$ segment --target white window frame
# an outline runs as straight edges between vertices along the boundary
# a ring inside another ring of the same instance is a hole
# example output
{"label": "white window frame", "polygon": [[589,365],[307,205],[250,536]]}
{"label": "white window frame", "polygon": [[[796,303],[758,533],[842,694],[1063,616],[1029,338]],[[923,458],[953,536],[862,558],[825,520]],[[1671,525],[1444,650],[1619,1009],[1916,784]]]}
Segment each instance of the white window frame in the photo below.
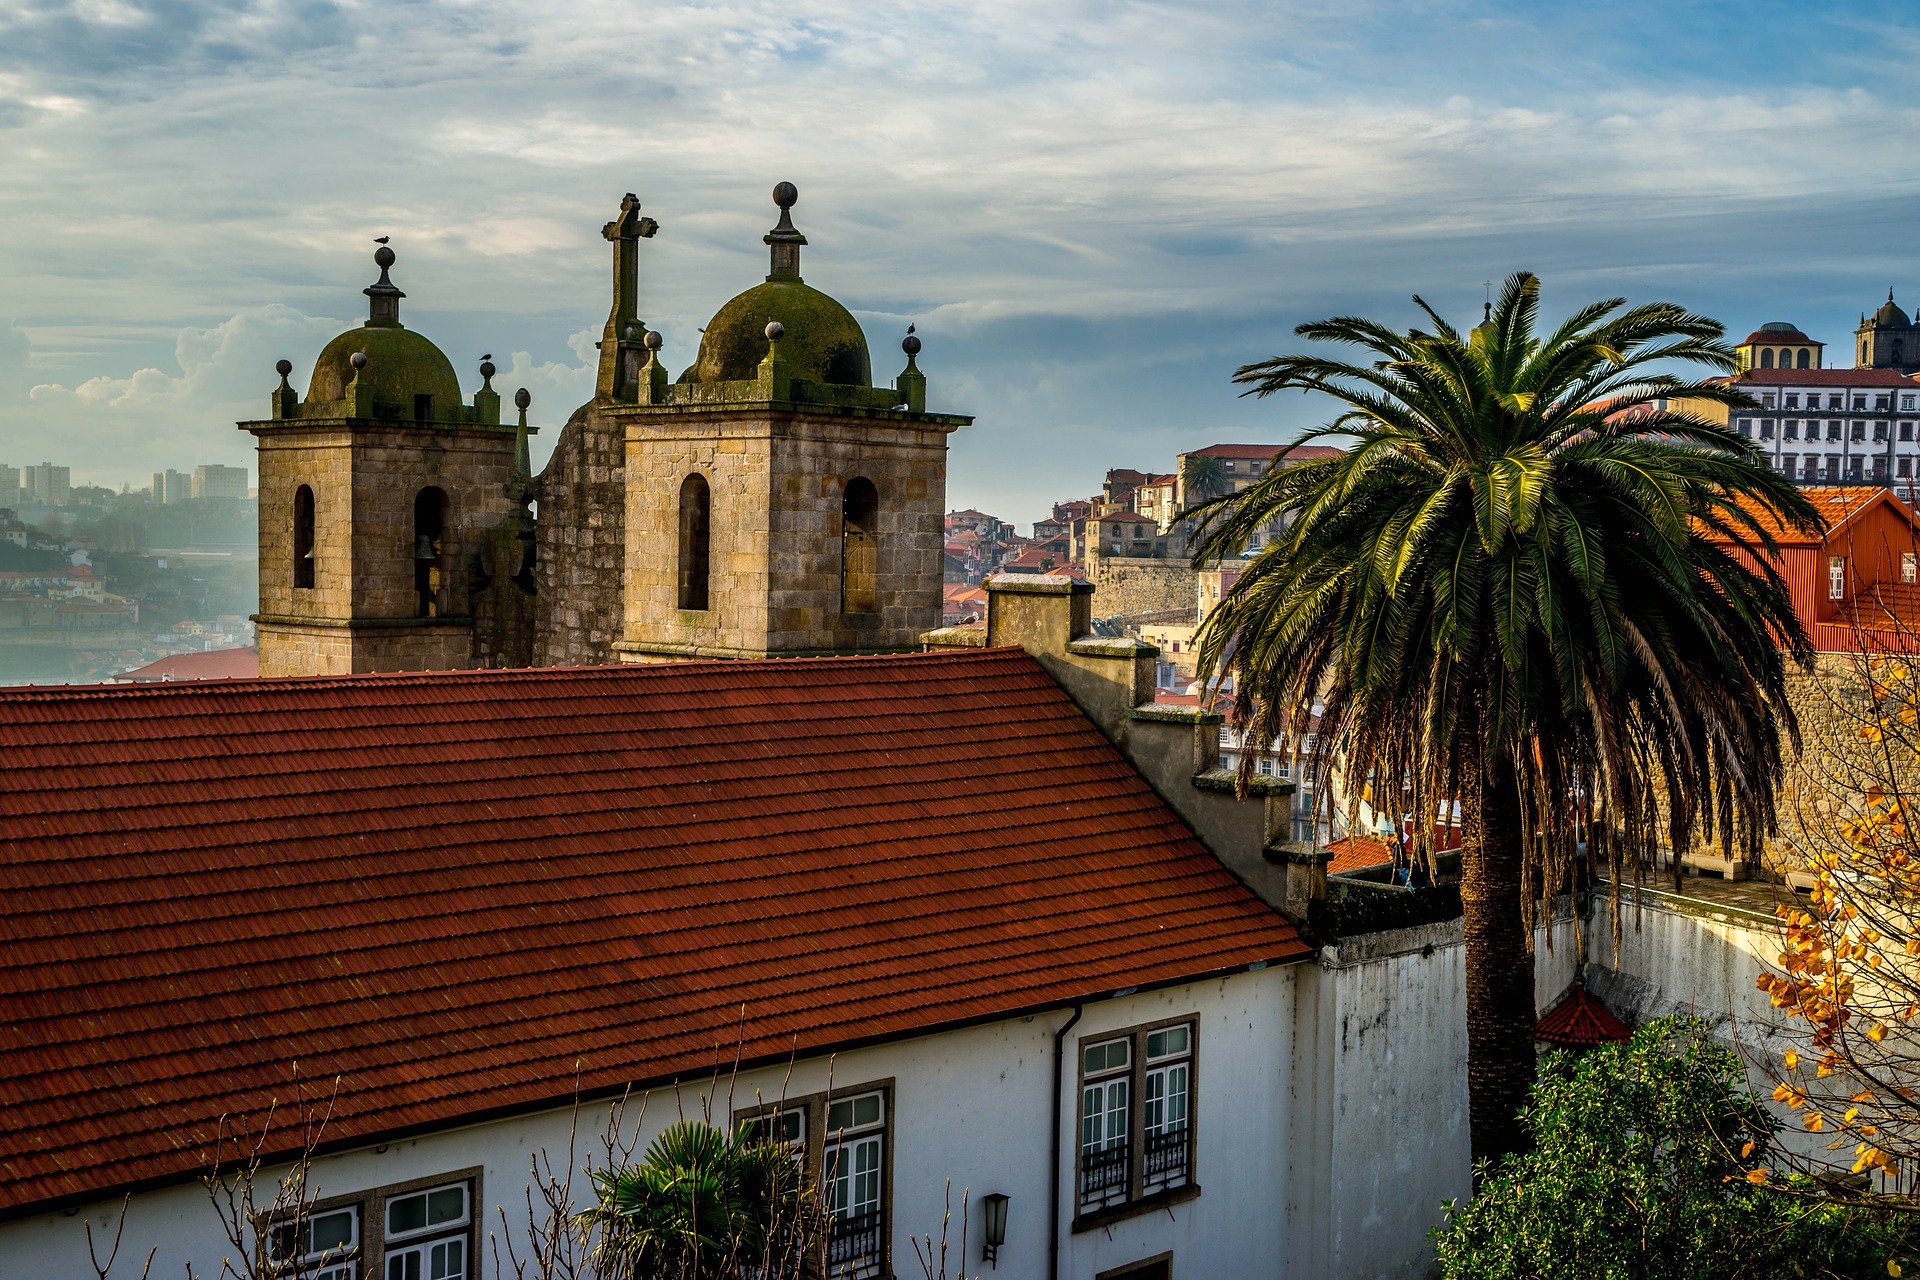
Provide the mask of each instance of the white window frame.
{"label": "white window frame", "polygon": [[[466,1232],[452,1234],[403,1243],[385,1248],[382,1274],[383,1280],[415,1280],[404,1272],[404,1262],[411,1257],[420,1259],[418,1280],[476,1280],[473,1268],[473,1248]],[[458,1271],[434,1271],[433,1252],[451,1246],[457,1246],[461,1257]],[[403,1269],[399,1277],[393,1274],[396,1264],[402,1264]]]}
{"label": "white window frame", "polygon": [[1846,591],[1847,565],[1845,556],[1831,556],[1828,563],[1829,579],[1829,588],[1828,595],[1830,600],[1840,600],[1845,598]]}
{"label": "white window frame", "polygon": [[[479,1266],[476,1205],[480,1203],[483,1168],[475,1167],[322,1199],[298,1212],[297,1221],[310,1233],[312,1221],[337,1212],[351,1213],[354,1229],[353,1245],[284,1260],[272,1258],[273,1234],[295,1220],[292,1213],[255,1219],[263,1274],[301,1280],[387,1280],[389,1261],[419,1254],[422,1280],[431,1277],[431,1249],[458,1239],[462,1269],[456,1273],[460,1280],[476,1280]],[[463,1193],[462,1217],[388,1235],[390,1206],[397,1201],[458,1187]]]}
{"label": "white window frame", "polygon": [[[313,1207],[301,1212],[294,1218],[266,1224],[264,1237],[268,1274],[310,1278],[314,1280],[353,1280],[363,1241],[363,1204],[354,1202]],[[348,1243],[316,1250],[308,1247],[293,1257],[273,1257],[274,1237],[288,1228],[305,1235],[304,1245],[311,1245],[315,1221],[344,1214],[353,1226]]]}
{"label": "white window frame", "polygon": [[1913,584],[1918,580],[1916,560],[1920,558],[1914,551],[1906,551],[1901,553],[1901,581],[1905,584]]}

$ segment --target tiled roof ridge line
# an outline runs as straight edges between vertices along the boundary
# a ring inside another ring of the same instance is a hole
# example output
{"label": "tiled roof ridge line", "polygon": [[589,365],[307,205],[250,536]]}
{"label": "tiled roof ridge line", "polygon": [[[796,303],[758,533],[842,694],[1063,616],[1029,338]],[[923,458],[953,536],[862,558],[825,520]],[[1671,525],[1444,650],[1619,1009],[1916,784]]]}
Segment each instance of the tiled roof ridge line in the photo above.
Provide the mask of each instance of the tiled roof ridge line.
{"label": "tiled roof ridge line", "polygon": [[697,659],[654,663],[624,663],[607,665],[456,669],[441,671],[383,672],[265,677],[214,681],[172,681],[143,684],[73,684],[0,686],[0,702],[34,700],[63,695],[92,698],[231,695],[264,687],[314,689],[332,688],[406,687],[456,681],[475,683],[507,682],[560,677],[582,680],[659,673],[761,668],[770,664],[893,665],[906,663],[953,664],[979,663],[987,657],[1003,658],[1025,653],[1019,646],[963,650],[941,649],[908,653],[876,654],[846,654]]}

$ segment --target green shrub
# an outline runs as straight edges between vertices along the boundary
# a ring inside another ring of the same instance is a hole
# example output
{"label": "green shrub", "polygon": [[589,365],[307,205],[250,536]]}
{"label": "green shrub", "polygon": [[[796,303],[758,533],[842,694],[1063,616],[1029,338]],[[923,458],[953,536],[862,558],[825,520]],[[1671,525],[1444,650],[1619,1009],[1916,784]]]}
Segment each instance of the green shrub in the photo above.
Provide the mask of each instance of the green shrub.
{"label": "green shrub", "polygon": [[1446,1203],[1447,1220],[1432,1233],[1446,1280],[1507,1280],[1574,1276],[1611,1280],[1714,1280],[1753,1277],[1887,1277],[1920,1246],[1920,1226],[1909,1213],[1835,1203],[1811,1179],[1794,1178],[1785,1189],[1752,1182],[1773,1154],[1780,1123],[1747,1091],[1738,1056],[1709,1040],[1698,1020],[1660,1019],[1639,1030],[1630,1042],[1573,1054],[1548,1054],[1521,1120],[1536,1148],[1480,1167],[1480,1192],[1469,1204]]}

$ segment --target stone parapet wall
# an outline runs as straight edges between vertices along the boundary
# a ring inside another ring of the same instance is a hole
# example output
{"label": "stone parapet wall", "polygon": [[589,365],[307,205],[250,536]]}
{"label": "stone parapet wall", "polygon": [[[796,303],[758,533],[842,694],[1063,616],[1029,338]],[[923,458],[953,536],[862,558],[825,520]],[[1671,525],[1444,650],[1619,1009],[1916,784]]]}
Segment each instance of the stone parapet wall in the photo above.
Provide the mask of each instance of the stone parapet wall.
{"label": "stone parapet wall", "polygon": [[1098,616],[1130,615],[1176,610],[1193,610],[1198,596],[1198,577],[1186,561],[1171,559],[1131,558],[1089,555],[1086,565],[1087,578],[1098,588],[1093,609]]}
{"label": "stone parapet wall", "polygon": [[574,413],[563,429],[547,467],[537,481],[538,504],[535,617],[532,662],[535,666],[603,665],[615,661],[613,645],[621,636],[627,562],[626,448],[623,424],[589,404]]}

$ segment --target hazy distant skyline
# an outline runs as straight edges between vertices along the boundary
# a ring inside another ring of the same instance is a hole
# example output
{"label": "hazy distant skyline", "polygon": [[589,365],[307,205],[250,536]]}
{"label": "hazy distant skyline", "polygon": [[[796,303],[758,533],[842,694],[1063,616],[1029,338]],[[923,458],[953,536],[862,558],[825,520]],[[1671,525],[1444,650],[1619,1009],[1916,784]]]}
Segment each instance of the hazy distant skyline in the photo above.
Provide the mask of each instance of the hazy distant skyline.
{"label": "hazy distant skyline", "polygon": [[301,391],[322,343],[363,318],[373,236],[393,237],[405,320],[446,349],[470,395],[480,353],[494,353],[500,390],[531,389],[542,459],[568,413],[588,395],[610,271],[599,228],[632,189],[663,228],[645,248],[642,315],[664,334],[672,368],[689,364],[706,317],[764,275],[773,182],[797,182],[806,278],[853,308],[870,337],[876,382],[893,377],[906,324],[919,326],[931,408],[977,415],[953,440],[949,501],[1029,523],[1054,499],[1085,495],[1109,466],[1167,469],[1176,450],[1221,440],[1283,441],[1323,415],[1310,399],[1236,400],[1231,370],[1294,346],[1293,325],[1339,312],[1410,323],[1412,292],[1471,324],[1488,281],[1523,267],[1540,272],[1550,316],[1602,295],[1671,299],[1725,321],[1736,339],[1766,320],[1795,321],[1849,365],[1851,327],[1893,287],[1904,306],[1920,304],[1912,227],[1920,189],[1919,16],[1894,4],[1617,5],[1443,4],[841,4],[196,3],[191,0],[86,0],[0,5],[0,462],[69,464],[77,481],[141,485],[155,468],[255,463],[235,419],[264,415],[276,358],[292,359]]}

